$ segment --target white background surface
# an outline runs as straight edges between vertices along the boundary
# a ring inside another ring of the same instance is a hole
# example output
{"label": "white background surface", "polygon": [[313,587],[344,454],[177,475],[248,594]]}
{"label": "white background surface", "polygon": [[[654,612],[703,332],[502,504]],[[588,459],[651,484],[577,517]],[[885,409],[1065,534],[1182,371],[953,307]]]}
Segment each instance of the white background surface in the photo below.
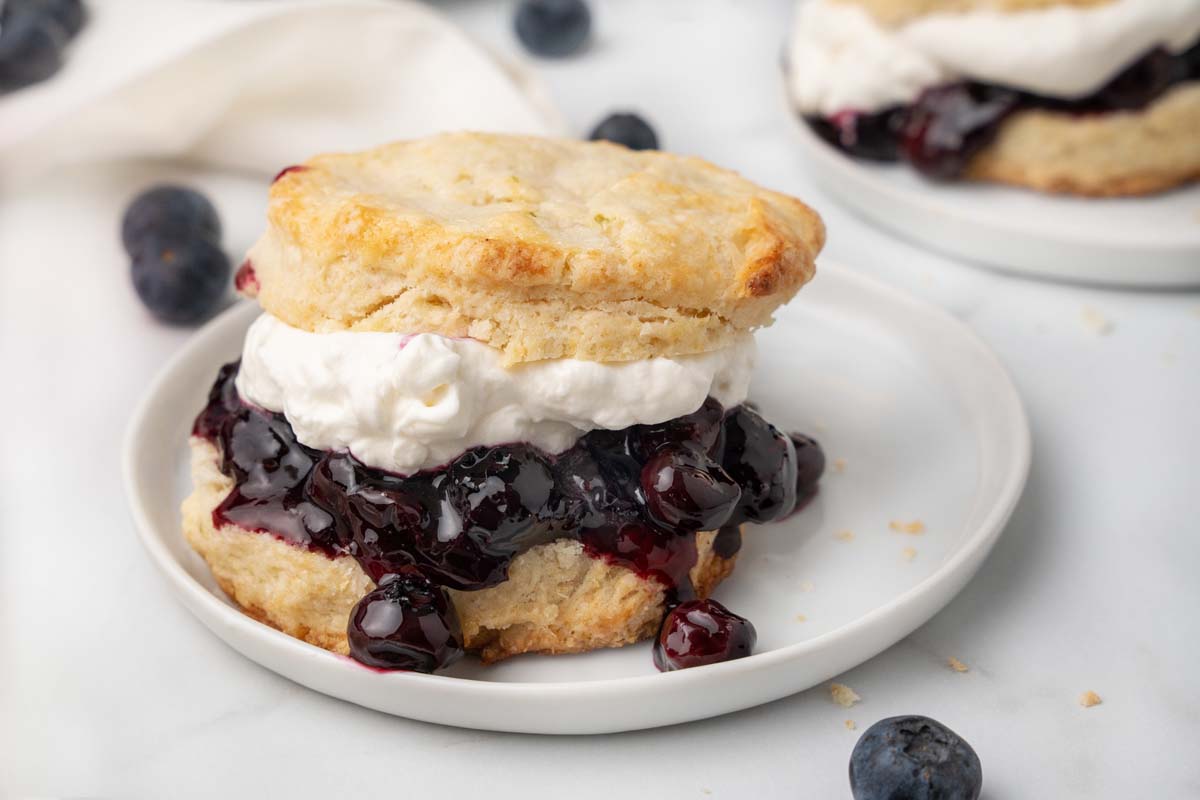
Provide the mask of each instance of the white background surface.
{"label": "white background surface", "polygon": [[[701,155],[812,202],[828,220],[831,256],[937,303],[969,322],[1010,366],[1033,421],[1035,455],[1029,487],[1006,533],[974,582],[938,617],[903,643],[840,678],[864,699],[849,712],[833,704],[823,688],[724,718],[657,731],[588,738],[554,738],[478,733],[398,720],[308,692],[235,655],[170,598],[129,529],[117,469],[118,446],[129,409],[162,362],[188,335],[148,322],[127,284],[126,265],[114,230],[125,198],[164,171],[145,167],[113,167],[53,176],[0,197],[0,410],[5,438],[0,468],[0,795],[150,797],[412,795],[515,797],[847,797],[846,762],[857,733],[845,729],[900,712],[938,717],[973,742],[985,765],[985,798],[1193,798],[1200,795],[1200,692],[1195,675],[1200,633],[1200,295],[1082,289],[1007,277],[929,255],[846,215],[813,187],[795,146],[776,68],[790,8],[783,2],[597,2],[597,44],[578,60],[539,66],[571,123],[582,132],[611,108],[635,107],[654,121],[666,148]],[[246,248],[260,227],[263,186],[212,176],[197,181],[218,199],[233,252]],[[497,49],[513,52],[507,4],[463,1],[442,6]],[[1090,688],[1105,698],[1102,706],[1083,710],[1076,698]],[[950,655],[971,666],[962,676],[943,666]]]}

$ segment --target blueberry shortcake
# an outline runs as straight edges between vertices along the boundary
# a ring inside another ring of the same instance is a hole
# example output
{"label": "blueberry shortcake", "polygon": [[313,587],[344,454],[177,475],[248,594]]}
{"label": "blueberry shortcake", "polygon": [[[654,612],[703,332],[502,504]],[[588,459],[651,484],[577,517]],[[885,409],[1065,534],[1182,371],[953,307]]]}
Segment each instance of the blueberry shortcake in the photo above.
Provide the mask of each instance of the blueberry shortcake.
{"label": "blueberry shortcake", "polygon": [[824,236],[821,220],[806,205],[699,160],[603,143],[461,133],[312,159],[282,172],[270,189],[267,228],[238,274],[237,287],[264,309],[246,334],[241,359],[222,368],[192,431],[194,491],[183,505],[183,531],[226,593],[251,615],[291,635],[378,668],[433,671],[469,650],[488,662],[527,652],[566,653],[623,645],[659,634],[654,661],[666,670],[748,655],[754,627],[707,596],[733,569],[743,524],[781,519],[813,494],[825,463],[819,446],[808,437],[780,432],[745,402],[755,352],[752,334],[811,277]]}
{"label": "blueberry shortcake", "polygon": [[931,179],[992,181],[1050,192],[1095,196],[1144,195],[1200,180],[1200,0],[800,0],[787,61],[791,98],[798,112],[821,137],[852,156],[879,161],[903,161]]}

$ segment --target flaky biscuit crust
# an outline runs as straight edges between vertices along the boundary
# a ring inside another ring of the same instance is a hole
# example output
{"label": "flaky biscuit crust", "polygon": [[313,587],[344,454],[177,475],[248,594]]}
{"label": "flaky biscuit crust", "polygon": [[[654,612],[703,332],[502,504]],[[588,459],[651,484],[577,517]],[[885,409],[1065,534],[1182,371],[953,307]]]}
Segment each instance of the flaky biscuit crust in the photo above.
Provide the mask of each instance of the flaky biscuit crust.
{"label": "flaky biscuit crust", "polygon": [[615,144],[474,133],[457,133],[392,144],[360,153],[319,156],[280,177],[270,189],[267,232],[251,251],[262,307],[293,326],[311,331],[364,330],[468,336],[503,350],[507,364],[561,357],[614,361],[705,352],[730,344],[740,332],[770,323],[772,312],[811,278],[825,232],[818,216],[799,200],[763,188],[699,159],[658,152],[635,152]]}
{"label": "flaky biscuit crust", "polygon": [[[579,541],[561,540],[529,550],[512,561],[507,582],[478,592],[449,592],[462,626],[465,647],[488,663],[527,652],[572,653],[626,645],[654,635],[665,611],[665,591],[658,582],[641,578],[629,570],[586,555]],[[182,505],[183,530],[188,543],[206,560],[220,588],[252,617],[290,635],[336,653],[349,654],[345,627],[353,607],[375,585],[351,556],[334,558],[289,544],[278,538],[228,525],[216,528],[211,514],[232,488],[232,480],[218,470],[218,451],[210,442],[195,438],[191,440],[193,492]],[[736,558],[723,559],[712,552],[713,532],[697,534],[698,561],[691,574],[699,597],[705,597],[732,571]]]}
{"label": "flaky biscuit crust", "polygon": [[1086,8],[1109,4],[1114,0],[833,0],[833,2],[860,6],[866,10],[881,24],[888,27],[899,27],[920,17],[937,13],[959,13],[988,10],[1010,13],[1047,9],[1057,7],[1069,7]]}
{"label": "flaky biscuit crust", "polygon": [[1179,85],[1142,111],[1087,115],[1031,110],[1016,114],[1002,125],[995,141],[970,162],[966,178],[1027,187],[1042,191],[1100,197],[1143,195],[1158,192],[1200,179],[1200,81]]}

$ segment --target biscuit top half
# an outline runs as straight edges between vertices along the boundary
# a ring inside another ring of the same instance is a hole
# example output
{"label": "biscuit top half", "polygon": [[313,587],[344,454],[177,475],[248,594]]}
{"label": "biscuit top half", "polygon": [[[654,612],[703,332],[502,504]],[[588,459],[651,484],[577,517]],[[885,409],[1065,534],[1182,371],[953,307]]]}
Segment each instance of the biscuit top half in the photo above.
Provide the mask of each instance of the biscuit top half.
{"label": "biscuit top half", "polygon": [[1065,7],[1083,8],[1107,5],[1114,0],[835,0],[835,2],[863,7],[881,24],[891,27],[900,26],[919,17],[937,13],[958,13],[989,10],[1010,13]]}
{"label": "biscuit top half", "polygon": [[282,173],[270,189],[267,230],[249,254],[254,277],[242,290],[257,297],[266,311],[295,327],[316,332],[351,330],[427,333],[473,338],[501,350],[508,364],[563,357],[607,362],[707,352],[729,345],[742,333],[770,323],[772,312],[811,278],[825,232],[819,217],[805,204],[701,160],[659,152],[635,152],[614,144],[475,133],[457,133],[391,144],[359,153],[322,155]]}

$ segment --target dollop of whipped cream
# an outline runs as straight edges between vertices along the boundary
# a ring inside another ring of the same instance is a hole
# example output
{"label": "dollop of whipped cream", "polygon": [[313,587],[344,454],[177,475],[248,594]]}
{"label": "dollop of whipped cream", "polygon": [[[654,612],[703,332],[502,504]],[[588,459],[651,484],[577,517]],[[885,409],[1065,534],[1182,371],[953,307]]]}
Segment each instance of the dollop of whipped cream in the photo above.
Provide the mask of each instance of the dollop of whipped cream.
{"label": "dollop of whipped cream", "polygon": [[729,347],[711,353],[614,363],[561,359],[504,367],[500,351],[477,341],[426,334],[411,335],[373,332],[312,333],[297,329],[266,313],[253,322],[245,339],[237,389],[244,401],[285,415],[301,443],[321,450],[348,450],[365,464],[404,475],[443,465],[474,446],[526,442],[552,454],[565,451],[583,434],[596,428],[619,429],[635,424],[662,422],[697,410],[709,394],[728,407],[745,401],[755,356],[754,338],[747,333]]}
{"label": "dollop of whipped cream", "polygon": [[911,103],[926,88],[964,79],[1017,88],[1045,96],[1069,99],[1092,94],[1139,56],[1159,45],[1179,53],[1200,39],[1200,0],[1120,0],[1089,7],[1063,6],[1014,12],[985,9],[963,12],[941,12],[922,16],[894,29],[885,28],[860,6],[828,0],[799,0],[788,57],[789,83],[793,101],[799,113],[831,116],[843,111],[875,112],[892,105]]}

